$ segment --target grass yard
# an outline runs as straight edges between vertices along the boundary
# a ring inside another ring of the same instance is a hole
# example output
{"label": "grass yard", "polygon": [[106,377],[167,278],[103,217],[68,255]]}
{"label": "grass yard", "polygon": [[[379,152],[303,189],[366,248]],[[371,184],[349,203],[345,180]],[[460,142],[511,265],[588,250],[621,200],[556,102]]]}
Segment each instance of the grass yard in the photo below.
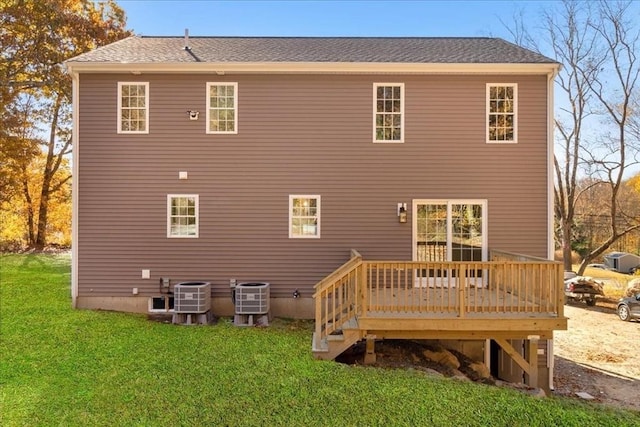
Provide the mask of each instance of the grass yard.
{"label": "grass yard", "polygon": [[354,367],[313,359],[310,352],[311,323],[277,320],[269,328],[237,328],[224,318],[214,326],[179,326],[149,321],[144,315],[71,309],[69,256],[44,255],[3,255],[0,259],[0,425],[5,426],[367,426],[623,426],[640,425],[640,413],[611,410],[570,400],[533,398],[510,390],[427,376],[417,371]]}

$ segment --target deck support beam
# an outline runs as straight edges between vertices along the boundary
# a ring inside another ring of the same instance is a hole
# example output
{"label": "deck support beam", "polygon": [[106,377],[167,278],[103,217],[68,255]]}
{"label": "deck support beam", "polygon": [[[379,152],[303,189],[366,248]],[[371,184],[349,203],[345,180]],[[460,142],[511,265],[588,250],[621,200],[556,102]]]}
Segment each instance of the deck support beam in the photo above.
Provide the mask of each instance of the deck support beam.
{"label": "deck support beam", "polygon": [[512,359],[518,366],[524,370],[529,380],[527,385],[531,387],[537,387],[538,379],[537,354],[538,342],[537,336],[530,336],[528,339],[528,361],[514,349],[514,348],[506,339],[498,338],[494,339],[500,346]]}
{"label": "deck support beam", "polygon": [[539,336],[535,335],[530,335],[527,340],[528,344],[528,357],[529,361],[530,371],[528,375],[528,385],[535,388],[538,387],[538,364],[537,360],[538,356],[537,349],[538,351],[538,346]]}

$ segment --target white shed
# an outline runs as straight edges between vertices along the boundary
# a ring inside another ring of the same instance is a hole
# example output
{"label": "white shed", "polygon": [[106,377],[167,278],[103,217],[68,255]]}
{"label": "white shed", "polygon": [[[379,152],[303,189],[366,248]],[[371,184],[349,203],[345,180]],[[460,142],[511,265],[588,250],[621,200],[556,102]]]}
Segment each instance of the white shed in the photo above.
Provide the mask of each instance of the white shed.
{"label": "white shed", "polygon": [[640,266],[640,256],[628,253],[622,252],[612,252],[604,256],[604,263],[609,267],[621,273],[630,273],[633,268]]}

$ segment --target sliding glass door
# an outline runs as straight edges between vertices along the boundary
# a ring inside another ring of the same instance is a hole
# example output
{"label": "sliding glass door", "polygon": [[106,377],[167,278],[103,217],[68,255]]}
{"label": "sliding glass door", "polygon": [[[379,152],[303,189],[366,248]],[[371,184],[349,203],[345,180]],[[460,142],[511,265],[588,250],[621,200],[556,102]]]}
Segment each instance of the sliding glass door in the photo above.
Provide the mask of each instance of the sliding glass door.
{"label": "sliding glass door", "polygon": [[[487,204],[485,200],[413,200],[413,260],[423,262],[465,261],[469,262],[487,260]],[[451,271],[443,272],[419,272],[416,276],[431,277],[451,277]],[[479,270],[478,275],[483,275]],[[432,282],[441,282],[442,280]]]}

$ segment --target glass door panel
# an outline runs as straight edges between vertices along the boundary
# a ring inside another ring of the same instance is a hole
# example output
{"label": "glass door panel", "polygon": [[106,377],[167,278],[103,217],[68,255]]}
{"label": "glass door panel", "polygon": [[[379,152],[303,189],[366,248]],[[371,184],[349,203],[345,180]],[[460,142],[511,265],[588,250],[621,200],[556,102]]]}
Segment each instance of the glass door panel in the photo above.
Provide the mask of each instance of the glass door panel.
{"label": "glass door panel", "polygon": [[418,204],[417,209],[416,261],[430,262],[445,261],[448,259],[447,248],[447,204]]}
{"label": "glass door panel", "polygon": [[451,261],[483,261],[482,209],[482,205],[478,204],[451,204],[451,221],[452,225],[451,240]]}

